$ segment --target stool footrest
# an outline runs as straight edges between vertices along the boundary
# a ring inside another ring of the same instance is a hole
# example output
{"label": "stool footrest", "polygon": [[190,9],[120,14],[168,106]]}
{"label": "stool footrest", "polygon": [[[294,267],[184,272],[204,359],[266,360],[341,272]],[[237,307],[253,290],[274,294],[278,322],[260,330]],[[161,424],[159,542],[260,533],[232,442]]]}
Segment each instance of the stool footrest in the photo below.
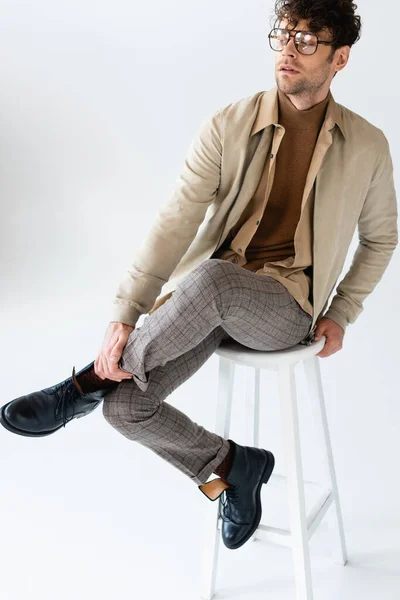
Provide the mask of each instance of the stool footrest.
{"label": "stool footrest", "polygon": [[[333,494],[331,489],[323,489],[319,483],[308,481],[304,481],[304,486],[309,488],[312,487],[319,490],[319,494],[307,515],[307,527],[308,539],[310,540],[333,502]],[[255,533],[255,537],[264,541],[292,548],[292,538],[290,530],[274,527],[261,522],[258,527]],[[276,487],[280,487],[283,483],[287,483],[287,477],[277,474],[271,476],[270,482]],[[221,529],[221,519],[219,516],[217,527]]]}

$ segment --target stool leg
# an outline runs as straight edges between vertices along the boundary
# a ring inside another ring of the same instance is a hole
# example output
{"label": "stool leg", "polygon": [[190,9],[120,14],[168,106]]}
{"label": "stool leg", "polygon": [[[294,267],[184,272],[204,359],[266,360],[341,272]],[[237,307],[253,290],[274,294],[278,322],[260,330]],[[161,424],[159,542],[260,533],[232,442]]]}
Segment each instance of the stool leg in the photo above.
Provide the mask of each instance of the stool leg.
{"label": "stool leg", "polygon": [[246,408],[245,412],[246,428],[246,444],[253,447],[259,447],[259,425],[260,403],[260,369],[254,368],[246,368]]}
{"label": "stool leg", "polygon": [[[206,513],[204,525],[203,536],[202,577],[202,583],[201,598],[205,600],[211,600],[215,593],[215,586],[217,573],[219,549],[220,545],[220,535],[218,527],[219,521],[218,513],[219,507],[219,500],[213,502],[207,502],[205,508]],[[229,435],[231,415],[235,364],[231,361],[219,356],[219,375],[218,388],[215,433],[227,439]]]}
{"label": "stool leg", "polygon": [[[259,444],[260,392],[260,368],[246,368],[246,397],[245,410],[246,432],[246,444],[253,447],[260,447]],[[248,542],[257,540],[257,528]]]}
{"label": "stool leg", "polygon": [[323,390],[319,361],[317,356],[304,360],[304,367],[312,403],[313,412],[319,421],[319,431],[323,433],[325,447],[326,451],[325,456],[327,461],[333,497],[334,513],[330,509],[327,514],[328,522],[331,526],[330,518],[334,515],[335,544],[333,550],[333,557],[335,562],[342,565],[347,564],[347,553],[342,515],[341,510],[332,449],[325,404]]}
{"label": "stool leg", "polygon": [[305,502],[304,487],[298,415],[295,380],[294,365],[288,365],[278,368],[278,378],[281,412],[282,439],[287,469],[288,496],[290,511],[290,524],[295,572],[296,600],[312,600],[313,596],[306,509]]}

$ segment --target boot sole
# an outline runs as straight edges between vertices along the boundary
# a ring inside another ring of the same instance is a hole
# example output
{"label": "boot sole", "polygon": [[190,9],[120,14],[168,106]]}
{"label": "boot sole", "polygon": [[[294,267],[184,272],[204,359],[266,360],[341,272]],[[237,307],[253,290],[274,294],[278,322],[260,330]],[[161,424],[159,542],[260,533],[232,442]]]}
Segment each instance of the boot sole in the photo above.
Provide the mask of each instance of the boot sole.
{"label": "boot sole", "polygon": [[256,490],[256,501],[257,509],[254,521],[250,529],[242,540],[233,545],[227,547],[230,549],[237,549],[246,543],[250,538],[254,532],[257,528],[261,520],[262,513],[261,498],[261,487],[264,483],[268,483],[273,471],[275,464],[275,458],[271,451],[265,451],[268,459]]}

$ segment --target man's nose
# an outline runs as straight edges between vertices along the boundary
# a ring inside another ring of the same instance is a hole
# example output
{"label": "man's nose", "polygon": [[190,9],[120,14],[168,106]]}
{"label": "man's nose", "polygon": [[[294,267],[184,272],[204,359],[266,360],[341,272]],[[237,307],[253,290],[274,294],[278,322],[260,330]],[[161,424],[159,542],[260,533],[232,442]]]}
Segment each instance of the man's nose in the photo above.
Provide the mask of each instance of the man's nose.
{"label": "man's nose", "polygon": [[294,41],[294,36],[290,36],[290,39],[287,45],[282,49],[281,54],[284,56],[296,56],[297,52]]}

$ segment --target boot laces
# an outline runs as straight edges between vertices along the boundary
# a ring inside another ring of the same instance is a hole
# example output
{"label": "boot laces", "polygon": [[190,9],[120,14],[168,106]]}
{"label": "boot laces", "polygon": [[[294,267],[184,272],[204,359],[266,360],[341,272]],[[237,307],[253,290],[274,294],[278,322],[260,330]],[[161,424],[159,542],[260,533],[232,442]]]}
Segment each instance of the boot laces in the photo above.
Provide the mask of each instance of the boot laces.
{"label": "boot laces", "polygon": [[[239,500],[239,493],[238,486],[232,485],[232,486],[224,490],[223,491],[220,498],[220,511],[219,516],[226,522],[232,522],[240,525],[240,523],[236,523],[233,518],[228,518],[225,516],[227,507]],[[233,511],[228,511],[231,513]]]}
{"label": "boot laces", "polygon": [[[68,419],[67,415],[69,406],[70,406],[77,402],[75,397],[76,393],[74,382],[71,380],[67,380],[60,384],[54,389],[54,393],[57,399],[56,410],[56,414],[60,411],[62,415],[62,418],[64,429]],[[71,418],[73,419],[74,411],[73,409],[73,413]]]}

